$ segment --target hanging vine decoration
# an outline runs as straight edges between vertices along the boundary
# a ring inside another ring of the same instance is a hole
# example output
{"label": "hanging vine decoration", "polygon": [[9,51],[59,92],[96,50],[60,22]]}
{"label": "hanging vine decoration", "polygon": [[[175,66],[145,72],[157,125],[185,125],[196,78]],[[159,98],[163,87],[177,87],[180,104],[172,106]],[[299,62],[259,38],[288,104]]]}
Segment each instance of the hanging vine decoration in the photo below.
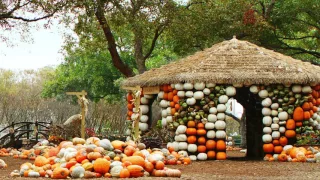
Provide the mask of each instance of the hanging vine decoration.
{"label": "hanging vine decoration", "polygon": [[142,114],[140,108],[140,102],[141,90],[137,90],[139,91],[133,91],[133,99],[132,99],[135,109],[134,115],[132,117],[132,122],[133,120],[132,127],[133,130],[131,134],[134,142],[139,143],[140,141],[141,136],[140,135],[141,133],[139,128],[139,124],[140,118]]}

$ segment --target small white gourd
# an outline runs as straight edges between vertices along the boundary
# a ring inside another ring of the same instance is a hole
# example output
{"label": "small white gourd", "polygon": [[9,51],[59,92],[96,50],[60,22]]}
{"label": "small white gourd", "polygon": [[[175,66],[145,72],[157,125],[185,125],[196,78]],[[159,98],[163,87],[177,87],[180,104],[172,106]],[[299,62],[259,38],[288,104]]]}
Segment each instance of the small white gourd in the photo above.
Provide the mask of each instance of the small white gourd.
{"label": "small white gourd", "polygon": [[262,110],[262,114],[265,116],[270,116],[271,114],[271,109],[269,108],[265,108],[265,106]]}
{"label": "small white gourd", "polygon": [[179,91],[178,90],[177,95],[179,98],[184,98],[185,96],[185,91]]}
{"label": "small white gourd", "polygon": [[186,91],[185,96],[190,98],[193,97],[194,92],[192,91]]}
{"label": "small white gourd", "polygon": [[270,107],[272,103],[272,100],[269,98],[265,98],[261,103],[263,107]]}
{"label": "small white gourd", "polygon": [[227,95],[221,95],[218,100],[219,100],[219,103],[224,104],[226,104],[227,103],[229,99]]}
{"label": "small white gourd", "polygon": [[218,104],[217,107],[217,111],[220,112],[225,112],[227,108],[225,104]]}
{"label": "small white gourd", "polygon": [[209,122],[208,121],[205,125],[205,129],[207,130],[211,130],[215,128],[215,123]]}
{"label": "small white gourd", "polygon": [[292,92],[295,93],[301,93],[302,89],[301,85],[293,85],[292,88]]}
{"label": "small white gourd", "polygon": [[217,115],[217,119],[220,120],[225,120],[225,113],[218,113]]}
{"label": "small white gourd", "polygon": [[147,131],[148,129],[148,124],[146,123],[139,122],[139,129],[142,131]]}
{"label": "small white gourd", "polygon": [[226,95],[230,97],[237,95],[236,94],[236,88],[232,86],[230,86],[226,88]]}
{"label": "small white gourd", "polygon": [[309,86],[303,86],[302,89],[302,93],[307,94],[311,93],[312,92],[312,88]]}
{"label": "small white gourd", "polygon": [[209,88],[205,88],[204,90],[203,88],[203,92],[205,95],[209,95],[211,92]]}
{"label": "small white gourd", "polygon": [[272,134],[272,138],[275,139],[279,139],[280,137],[280,132],[278,131],[273,131]]}
{"label": "small white gourd", "polygon": [[268,143],[272,142],[272,136],[269,134],[264,134],[262,137],[262,139],[264,143]]}
{"label": "small white gourd", "polygon": [[194,84],[194,89],[198,90],[202,90],[201,91],[205,88],[205,83],[201,82],[200,83],[198,82]]}
{"label": "small white gourd", "polygon": [[223,130],[217,130],[215,136],[216,134],[216,138],[219,139],[225,139],[226,137],[226,132]]}
{"label": "small white gourd", "polygon": [[266,134],[271,134],[272,133],[272,129],[269,127],[264,127],[263,129],[263,133]]}
{"label": "small white gourd", "polygon": [[203,91],[196,91],[193,95],[193,97],[197,100],[199,100],[203,99],[204,95]]}
{"label": "small white gourd", "polygon": [[189,145],[185,142],[179,142],[179,150],[187,150],[188,146]]}
{"label": "small white gourd", "polygon": [[216,107],[212,107],[209,109],[209,113],[212,114],[217,114],[217,108]]}
{"label": "small white gourd", "polygon": [[177,85],[176,83],[174,88],[179,91],[180,91],[184,90],[184,87],[182,83],[177,83]]}
{"label": "small white gourd", "polygon": [[264,99],[265,98],[269,97],[267,96],[269,95],[267,90],[262,90],[260,91],[259,92],[259,97]]}
{"label": "small white gourd", "polygon": [[196,99],[192,97],[193,98],[188,98],[186,101],[187,104],[191,106],[196,104]]}
{"label": "small white gourd", "polygon": [[272,118],[270,116],[267,116],[263,117],[263,124],[266,126],[270,126],[272,123]]}
{"label": "small white gourd", "polygon": [[279,120],[282,121],[288,120],[288,113],[285,111],[281,112],[278,114],[278,116]]}
{"label": "small white gourd", "polygon": [[212,139],[215,138],[215,131],[214,130],[210,130],[206,132],[208,133],[206,134],[208,139]]}
{"label": "small white gourd", "polygon": [[205,153],[199,153],[197,156],[197,160],[199,160],[203,161],[207,160],[207,154]]}
{"label": "small white gourd", "polygon": [[219,120],[215,122],[214,127],[218,130],[224,130],[226,128],[226,124],[225,121]]}
{"label": "small white gourd", "polygon": [[186,90],[192,90],[194,86],[193,85],[192,83],[184,83],[183,88]]}
{"label": "small white gourd", "polygon": [[249,88],[249,91],[254,94],[258,94],[259,90],[259,88],[257,86],[253,85]]}
{"label": "small white gourd", "polygon": [[216,86],[216,84],[214,83],[206,83],[206,87],[208,88],[212,88]]}
{"label": "small white gourd", "polygon": [[187,151],[193,153],[197,152],[197,145],[195,144],[188,144],[187,150],[189,150]]}

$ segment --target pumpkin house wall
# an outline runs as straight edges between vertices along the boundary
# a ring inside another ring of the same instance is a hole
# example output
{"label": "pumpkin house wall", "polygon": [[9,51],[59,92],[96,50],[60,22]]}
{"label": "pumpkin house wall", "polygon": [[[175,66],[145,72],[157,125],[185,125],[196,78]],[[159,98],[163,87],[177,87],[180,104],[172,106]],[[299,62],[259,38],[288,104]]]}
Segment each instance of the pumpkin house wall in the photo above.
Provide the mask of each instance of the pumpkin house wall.
{"label": "pumpkin house wall", "polygon": [[[174,147],[175,151],[186,151],[192,158],[201,160],[212,159],[216,159],[221,160],[226,159],[226,127],[225,118],[226,104],[229,98],[234,97],[239,89],[229,85],[220,85],[200,83],[178,83],[180,84],[165,85],[161,86],[161,90],[158,94],[157,99],[161,108],[162,126],[175,131],[175,141],[167,144]],[[320,100],[319,96],[320,92],[320,86],[314,86],[314,87],[298,85],[287,86],[281,85],[270,85],[266,86],[256,85],[252,85],[249,89],[250,93],[255,96],[261,105],[261,111],[263,128],[262,130],[263,134],[261,138],[263,143],[262,148],[264,153],[268,155],[276,155],[282,152],[286,145],[294,145],[299,138],[306,133],[310,133],[320,129],[320,116],[319,112]],[[150,103],[154,96],[148,95],[141,95],[141,115],[139,127],[143,132],[148,130],[150,122]],[[128,103],[128,119],[132,119],[137,111]]]}

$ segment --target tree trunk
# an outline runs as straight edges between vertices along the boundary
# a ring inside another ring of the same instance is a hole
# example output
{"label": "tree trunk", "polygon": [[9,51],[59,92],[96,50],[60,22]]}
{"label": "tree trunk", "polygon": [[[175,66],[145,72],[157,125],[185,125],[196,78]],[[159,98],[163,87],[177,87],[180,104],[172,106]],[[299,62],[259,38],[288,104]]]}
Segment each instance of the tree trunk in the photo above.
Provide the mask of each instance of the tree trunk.
{"label": "tree trunk", "polygon": [[101,27],[104,33],[106,39],[108,43],[108,49],[111,55],[113,64],[125,77],[130,77],[134,76],[134,74],[131,68],[123,62],[118,52],[115,40],[110,28],[110,27],[104,15],[105,14],[104,11],[103,6],[105,5],[100,1],[96,1],[98,2],[96,8],[95,15],[98,20]]}
{"label": "tree trunk", "polygon": [[138,31],[138,29],[136,29],[135,31],[134,29],[135,38],[135,42],[134,46],[135,52],[134,54],[137,66],[139,73],[140,74],[141,74],[146,71],[145,60],[143,54],[143,44],[141,34],[142,33]]}

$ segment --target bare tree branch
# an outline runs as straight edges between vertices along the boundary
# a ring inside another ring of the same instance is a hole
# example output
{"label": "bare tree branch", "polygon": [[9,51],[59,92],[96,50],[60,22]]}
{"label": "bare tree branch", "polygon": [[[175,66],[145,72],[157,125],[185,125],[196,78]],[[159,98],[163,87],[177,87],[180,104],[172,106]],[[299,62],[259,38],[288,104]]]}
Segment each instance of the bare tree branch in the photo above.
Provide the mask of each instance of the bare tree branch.
{"label": "bare tree branch", "polygon": [[154,36],[152,40],[151,46],[147,53],[144,57],[144,61],[145,60],[150,57],[150,54],[151,56],[153,50],[154,50],[156,43],[157,40],[162,33],[163,33],[164,29],[163,25],[160,25],[155,31],[155,32]]}

